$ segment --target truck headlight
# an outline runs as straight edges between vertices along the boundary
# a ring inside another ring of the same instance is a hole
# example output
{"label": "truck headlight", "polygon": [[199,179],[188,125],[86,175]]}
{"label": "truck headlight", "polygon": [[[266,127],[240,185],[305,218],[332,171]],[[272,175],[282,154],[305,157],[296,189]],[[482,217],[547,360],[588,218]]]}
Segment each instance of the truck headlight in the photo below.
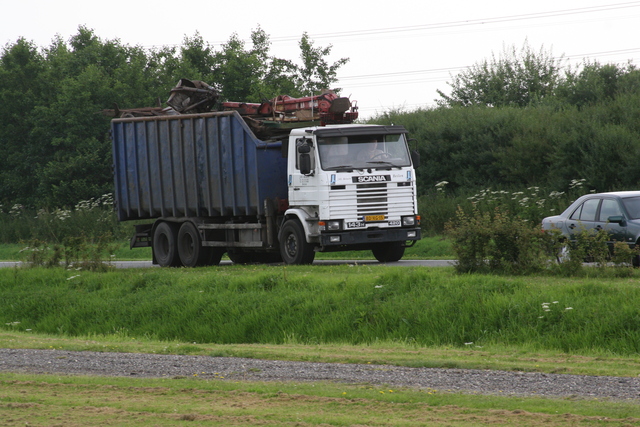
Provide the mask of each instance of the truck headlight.
{"label": "truck headlight", "polygon": [[341,221],[333,220],[331,221],[326,221],[326,226],[328,231],[336,231],[341,230]]}
{"label": "truck headlight", "polygon": [[416,225],[416,218],[413,216],[404,216],[406,217],[402,217],[402,225],[405,226],[412,226]]}

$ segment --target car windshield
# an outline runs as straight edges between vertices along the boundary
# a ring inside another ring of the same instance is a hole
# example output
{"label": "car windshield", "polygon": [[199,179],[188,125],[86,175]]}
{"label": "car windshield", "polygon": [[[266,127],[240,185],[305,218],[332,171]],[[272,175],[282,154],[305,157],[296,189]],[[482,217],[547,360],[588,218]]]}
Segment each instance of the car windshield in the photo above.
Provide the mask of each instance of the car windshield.
{"label": "car windshield", "polygon": [[640,219],[640,197],[632,197],[630,198],[623,198],[622,200],[625,207],[627,211],[630,216],[630,219]]}
{"label": "car windshield", "polygon": [[361,135],[318,138],[318,146],[321,164],[324,170],[352,169],[382,168],[410,166],[411,162],[407,147],[405,138],[403,134],[386,135]]}

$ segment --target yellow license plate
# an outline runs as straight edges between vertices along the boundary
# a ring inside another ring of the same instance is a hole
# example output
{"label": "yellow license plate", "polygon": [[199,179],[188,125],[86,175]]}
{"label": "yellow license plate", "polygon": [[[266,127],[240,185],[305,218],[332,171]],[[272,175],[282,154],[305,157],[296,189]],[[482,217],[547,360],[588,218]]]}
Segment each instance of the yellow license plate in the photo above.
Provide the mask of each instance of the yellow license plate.
{"label": "yellow license plate", "polygon": [[369,215],[364,217],[365,221],[369,222],[372,221],[384,221],[385,217],[384,215]]}

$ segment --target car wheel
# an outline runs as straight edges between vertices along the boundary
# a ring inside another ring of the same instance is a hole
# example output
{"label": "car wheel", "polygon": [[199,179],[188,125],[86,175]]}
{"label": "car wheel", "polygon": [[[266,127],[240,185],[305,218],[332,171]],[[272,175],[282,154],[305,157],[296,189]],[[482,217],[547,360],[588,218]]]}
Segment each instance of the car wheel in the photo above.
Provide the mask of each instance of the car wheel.
{"label": "car wheel", "polygon": [[568,242],[563,242],[561,246],[557,249],[556,257],[558,264],[568,262],[570,259],[570,250]]}

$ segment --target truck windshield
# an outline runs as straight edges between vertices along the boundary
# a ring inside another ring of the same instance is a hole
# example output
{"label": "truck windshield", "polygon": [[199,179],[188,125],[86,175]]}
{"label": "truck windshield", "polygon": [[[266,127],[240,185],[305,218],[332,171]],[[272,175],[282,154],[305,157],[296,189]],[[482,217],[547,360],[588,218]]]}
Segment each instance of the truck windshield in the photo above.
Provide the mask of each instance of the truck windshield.
{"label": "truck windshield", "polygon": [[399,167],[411,166],[411,162],[404,134],[387,134],[385,135],[361,135],[318,138],[318,147],[320,159],[323,170],[380,168]]}

